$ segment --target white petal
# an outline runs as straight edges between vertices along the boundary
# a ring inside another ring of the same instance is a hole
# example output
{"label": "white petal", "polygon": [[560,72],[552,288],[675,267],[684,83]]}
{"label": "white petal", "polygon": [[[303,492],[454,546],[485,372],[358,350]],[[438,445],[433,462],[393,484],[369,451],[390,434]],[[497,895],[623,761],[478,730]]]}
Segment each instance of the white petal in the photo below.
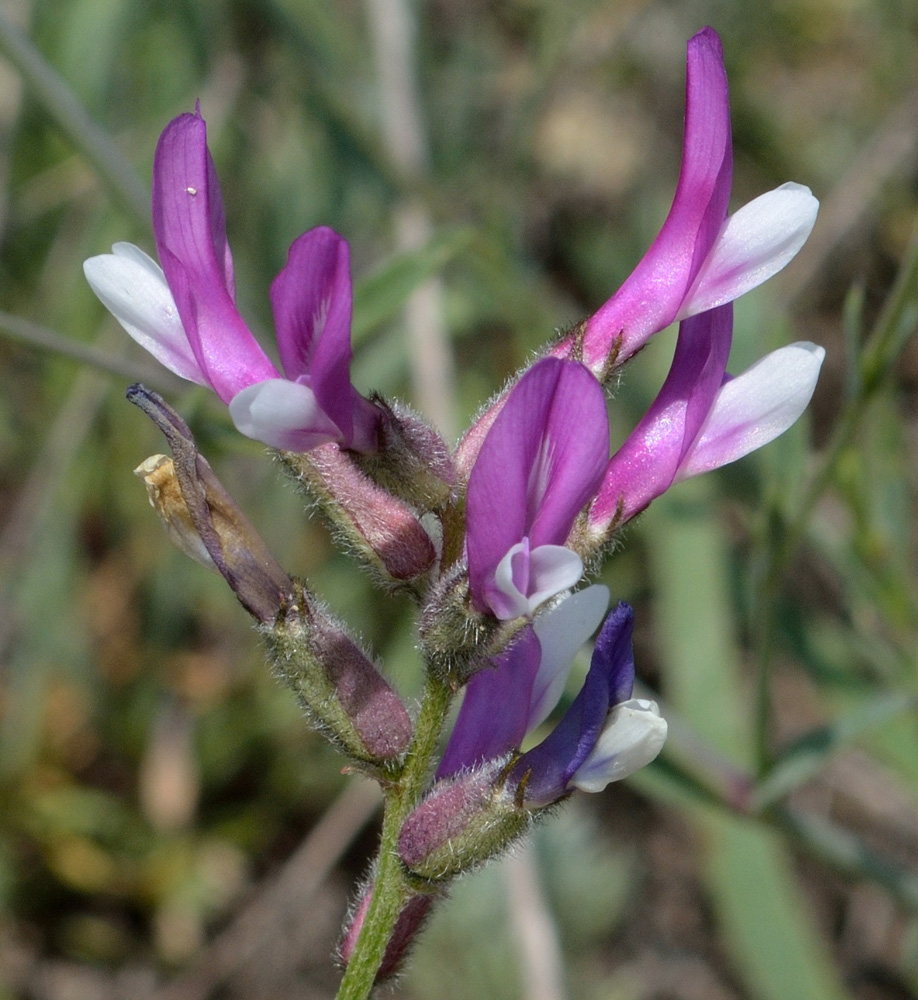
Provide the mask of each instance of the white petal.
{"label": "white petal", "polygon": [[743,373],[722,386],[694,444],[685,457],[676,476],[677,481],[727,464],[766,444],[782,433],[798,419],[811,399],[825,354],[823,347],[807,342],[797,342],[766,355]]}
{"label": "white petal", "polygon": [[680,310],[679,319],[705,311],[735,299],[780,271],[800,250],[815,225],[819,202],[807,187],[793,183],[788,183],[751,201],[727,219],[712,250],[703,264]]}
{"label": "white petal", "polygon": [[528,541],[523,541],[511,547],[495,569],[494,579],[491,589],[497,593],[489,596],[489,602],[496,616],[502,620],[509,620],[522,616],[532,617],[541,604],[577,584],[583,575],[583,562],[577,554],[564,546],[552,545],[539,546],[529,551],[528,560],[528,586],[524,594],[514,582],[514,557],[528,548]]}
{"label": "white petal", "polygon": [[234,396],[229,404],[229,411],[236,428],[246,436],[283,450],[304,452],[325,443],[341,440],[341,432],[318,406],[313,392],[307,385],[282,379],[269,379],[247,387]]}
{"label": "white petal", "polygon": [[656,702],[637,699],[631,699],[614,707],[610,713],[596,746],[572,778],[570,784],[584,791],[595,792],[603,790],[609,783],[624,779],[656,758],[663,746],[667,735],[667,723],[660,715]]}
{"label": "white petal", "polygon": [[579,650],[599,626],[609,606],[609,589],[602,585],[593,585],[573,594],[534,619],[533,626],[541,646],[541,660],[533,686],[527,732],[542,723],[558,702],[566,684],[574,658]]}
{"label": "white petal", "polygon": [[583,576],[583,564],[579,555],[566,547],[555,545],[543,545],[532,549],[530,555],[530,591],[529,595],[530,615],[544,602],[576,585]]}
{"label": "white petal", "polygon": [[113,246],[114,254],[92,257],[84,262],[84,272],[88,282],[97,296],[131,337],[167,367],[183,378],[205,385],[210,384],[199,367],[183,327],[171,292],[157,263],[140,249],[128,243],[118,243]]}

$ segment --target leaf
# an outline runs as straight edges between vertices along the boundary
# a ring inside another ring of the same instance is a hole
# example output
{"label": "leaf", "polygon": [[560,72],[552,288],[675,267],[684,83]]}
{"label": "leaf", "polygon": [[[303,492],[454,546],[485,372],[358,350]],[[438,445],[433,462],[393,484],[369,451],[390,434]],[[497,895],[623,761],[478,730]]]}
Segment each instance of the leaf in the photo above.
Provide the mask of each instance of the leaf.
{"label": "leaf", "polygon": [[785,751],[757,789],[754,798],[757,807],[761,809],[774,804],[791,791],[816,775],[824,768],[832,755],[864,733],[890,721],[899,715],[915,707],[915,696],[901,694],[884,694],[860,703],[852,711],[823,727],[809,732]]}
{"label": "leaf", "polygon": [[454,228],[439,233],[423,249],[396,255],[373,273],[358,281],[355,288],[355,313],[352,331],[352,338],[355,348],[365,342],[376,329],[396,315],[413,292],[426,281],[441,271],[449,261],[469,245],[473,234],[470,228]]}
{"label": "leaf", "polygon": [[[645,519],[657,594],[656,613],[661,656],[665,667],[665,690],[677,709],[700,736],[742,769],[755,757],[753,730],[741,683],[740,656],[732,629],[732,607],[727,539],[717,513],[712,478],[685,483],[656,503]],[[790,859],[776,835],[749,822],[689,806],[686,811],[703,844],[703,869],[713,906],[734,963],[751,996],[765,1000],[842,1000],[847,994],[832,965],[827,945],[809,918],[792,871]]]}

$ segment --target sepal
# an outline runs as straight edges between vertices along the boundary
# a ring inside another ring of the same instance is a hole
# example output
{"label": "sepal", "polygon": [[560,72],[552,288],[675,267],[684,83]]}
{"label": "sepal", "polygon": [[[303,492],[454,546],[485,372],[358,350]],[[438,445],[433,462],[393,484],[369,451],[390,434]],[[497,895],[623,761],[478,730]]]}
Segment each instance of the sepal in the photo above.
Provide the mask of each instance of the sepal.
{"label": "sepal", "polygon": [[297,585],[297,597],[287,605],[274,623],[261,628],[273,666],[278,674],[292,689],[316,727],[353,760],[361,764],[382,765],[395,759],[407,749],[412,735],[411,720],[399,697],[345,630],[304,587]]}
{"label": "sepal", "polygon": [[425,798],[406,819],[399,838],[399,854],[406,868],[417,877],[435,882],[446,882],[503,852],[529,828],[532,814],[520,805],[505,788],[505,775],[510,760],[501,758],[453,777],[436,782]]}
{"label": "sepal", "polygon": [[467,568],[463,563],[458,563],[442,575],[431,592],[419,620],[420,647],[427,663],[440,679],[455,690],[466,684],[477,671],[489,665],[491,660],[510,646],[526,623],[524,618],[501,621],[494,616],[476,609],[471,600]]}
{"label": "sepal", "polygon": [[358,465],[353,454],[344,451],[334,444],[326,444],[308,453],[278,452],[285,468],[305,490],[326,517],[339,541],[359,559],[373,570],[382,582],[393,585],[407,585],[424,577],[437,561],[438,552],[432,538],[411,506],[378,486]]}
{"label": "sepal", "polygon": [[404,501],[421,514],[442,510],[454,497],[456,477],[448,447],[440,435],[408,407],[398,403],[391,403],[375,395],[372,401],[382,413],[378,428],[377,449],[372,453],[354,455],[355,462],[372,481],[388,493]]}

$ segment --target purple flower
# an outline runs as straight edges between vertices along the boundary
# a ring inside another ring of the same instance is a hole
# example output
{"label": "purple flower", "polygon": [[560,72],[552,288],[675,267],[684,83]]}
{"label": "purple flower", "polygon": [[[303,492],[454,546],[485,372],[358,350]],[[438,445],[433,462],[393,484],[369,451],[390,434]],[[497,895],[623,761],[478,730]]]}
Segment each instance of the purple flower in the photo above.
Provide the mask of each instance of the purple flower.
{"label": "purple flower", "polygon": [[[575,787],[597,792],[612,780],[619,780],[656,757],[665,739],[666,726],[653,703],[630,699],[635,674],[631,641],[633,611],[622,602],[608,615],[597,640],[584,687],[552,733],[533,749],[522,755],[509,772],[510,784],[523,786],[525,803],[540,806],[556,800]],[[437,779],[447,779],[519,749],[525,737],[546,719],[562,695],[576,652],[603,619],[608,603],[608,590],[602,586],[592,586],[569,597],[527,626],[519,640],[495,662],[494,668],[478,671],[468,684],[461,709],[437,772]]]}
{"label": "purple flower", "polygon": [[83,267],[91,287],[128,333],[160,361],[183,378],[211,387],[228,407],[238,429],[246,435],[284,450],[305,451],[330,441],[362,452],[375,450],[379,410],[355,391],[349,379],[352,294],[347,243],[332,230],[321,226],[302,235],[291,246],[286,264],[270,289],[283,377],[261,348],[236,308],[232,259],[226,237],[224,208],[215,168],[206,143],[206,124],[198,112],[179,116],[165,128],[156,150],[153,177],[153,225],[161,267],[139,248],[126,243],[114,244],[113,253],[88,259]]}
{"label": "purple flower", "polygon": [[584,571],[578,554],[564,547],[577,515],[595,494],[608,461],[609,431],[603,391],[595,378],[579,363],[545,359],[530,368],[511,391],[504,406],[487,435],[469,479],[466,510],[467,530],[466,540],[470,589],[475,606],[504,620],[531,615],[540,604],[577,583]]}
{"label": "purple flower", "polygon": [[518,794],[528,806],[548,805],[576,788],[591,792],[600,791],[610,782],[621,780],[652,761],[662,748],[668,729],[654,702],[631,698],[634,678],[634,664],[632,646],[633,610],[621,601],[607,618],[596,641],[590,667],[582,689],[553,731],[537,746],[522,755],[509,772],[507,784],[519,786]]}
{"label": "purple flower", "polygon": [[590,529],[600,535],[612,524],[620,524],[634,516],[676,482],[733,461],[774,439],[798,419],[812,396],[825,353],[823,348],[807,342],[792,344],[767,355],[735,379],[725,373],[732,336],[732,307],[731,303],[682,321],[671,371],[651,407],[608,464],[601,488],[589,514]]}
{"label": "purple flower", "polygon": [[[818,203],[807,188],[790,182],[754,200],[728,218],[727,213],[732,177],[732,152],[728,88],[720,41],[713,29],[705,28],[689,40],[687,55],[686,105],[683,158],[678,184],[670,212],[653,244],[617,293],[587,321],[582,333],[582,361],[599,376],[613,354],[617,366],[635,353],[650,336],[674,322],[730,302],[782,269],[799,251],[814,225]],[[557,356],[569,356],[575,342],[568,337],[552,352]]]}
{"label": "purple flower", "polygon": [[513,645],[493,661],[493,665],[476,672],[468,683],[460,712],[437,772],[437,778],[443,778],[498,757],[521,745],[526,734],[544,721],[557,703],[563,691],[576,653],[600,624],[608,606],[609,592],[605,586],[595,585],[573,594],[526,625]]}

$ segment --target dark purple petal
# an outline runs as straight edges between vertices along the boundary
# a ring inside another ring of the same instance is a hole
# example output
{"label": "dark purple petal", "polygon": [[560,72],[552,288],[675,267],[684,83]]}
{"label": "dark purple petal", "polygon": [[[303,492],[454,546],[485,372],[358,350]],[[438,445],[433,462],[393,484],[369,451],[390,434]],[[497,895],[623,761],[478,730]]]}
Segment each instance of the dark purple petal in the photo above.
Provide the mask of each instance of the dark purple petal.
{"label": "dark purple petal", "polygon": [[656,399],[640,422],[609,462],[602,486],[590,513],[590,524],[601,529],[616,517],[623,521],[634,516],[672,485],[681,463],[698,436],[724,380],[732,336],[732,303],[682,321],[671,369]]}
{"label": "dark purple petal", "polygon": [[520,746],[527,731],[533,697],[533,687],[541,662],[541,646],[531,625],[527,625],[512,646],[493,660],[495,666],[478,671],[467,685],[464,699],[453,730],[436,774],[437,779],[448,777],[464,769],[500,756]]}
{"label": "dark purple petal", "polygon": [[617,361],[621,363],[639,349],[649,336],[673,323],[697,273],[714,244],[727,213],[732,176],[732,152],[728,90],[720,41],[713,29],[705,28],[688,42],[686,101],[683,160],[678,184],[671,210],[656,240],[616,294],[587,321],[583,347],[585,363],[595,372],[603,366],[619,335],[622,339]]}
{"label": "dark purple petal", "polygon": [[634,664],[632,646],[633,610],[622,601],[608,616],[597,638],[590,666],[583,688],[552,733],[533,749],[524,754],[510,772],[509,780],[520,784],[525,780],[524,799],[534,804],[547,804],[566,794],[570,779],[591,753],[600,735],[610,707],[630,698],[634,679]]}
{"label": "dark purple petal", "polygon": [[164,131],[157,146],[153,175],[153,224],[159,258],[185,330],[200,367],[221,399],[226,402],[248,384],[276,377],[278,373],[253,336],[235,308],[231,254],[226,240],[224,210],[215,169],[206,144],[206,126],[199,114],[184,114],[173,120]]}
{"label": "dark purple petal", "polygon": [[281,360],[287,379],[300,381],[310,386],[322,411],[339,427],[345,440],[351,440],[355,391],[350,383],[352,294],[348,243],[329,227],[319,227],[300,236],[290,247],[286,264],[272,285],[271,294]]}
{"label": "dark purple petal", "polygon": [[513,546],[528,537],[532,549],[542,545],[563,545],[578,513],[595,493],[607,462],[609,434],[604,394],[597,380],[579,363],[545,359],[534,365],[516,384],[486,437],[470,477],[467,496],[467,547],[471,592],[481,608],[486,587],[500,561]]}

